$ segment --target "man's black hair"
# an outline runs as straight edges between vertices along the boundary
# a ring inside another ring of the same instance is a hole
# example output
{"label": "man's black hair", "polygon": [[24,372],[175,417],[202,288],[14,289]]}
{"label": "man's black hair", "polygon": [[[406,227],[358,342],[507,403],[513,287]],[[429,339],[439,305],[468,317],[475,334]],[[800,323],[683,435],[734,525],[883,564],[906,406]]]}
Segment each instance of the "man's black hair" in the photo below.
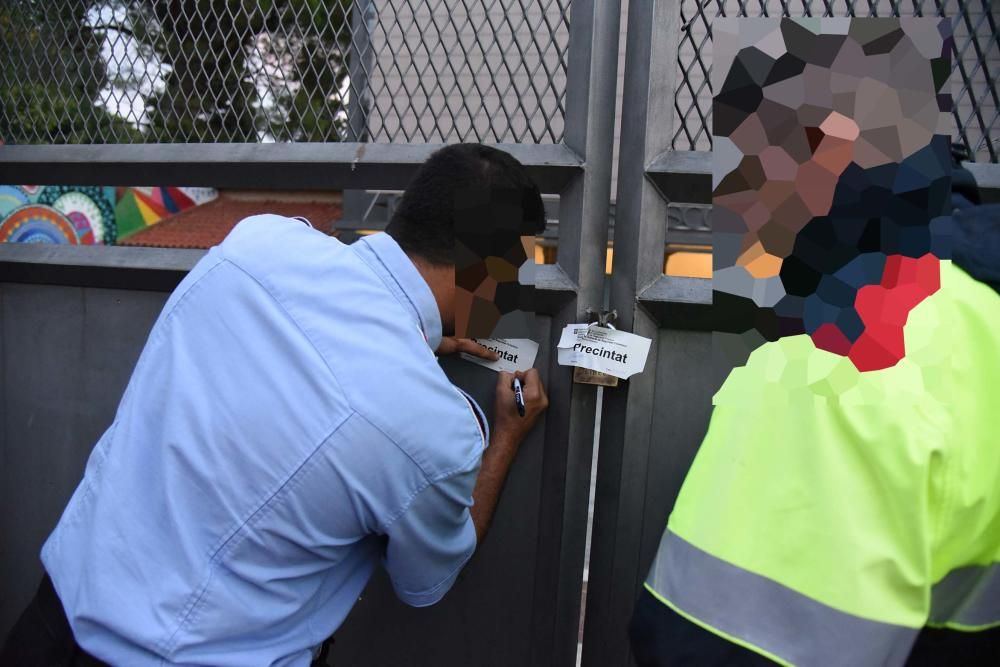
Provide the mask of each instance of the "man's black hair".
{"label": "man's black hair", "polygon": [[[468,192],[496,192],[516,190],[522,193],[520,210],[524,219],[507,223],[529,235],[540,233],[545,228],[545,214],[540,192],[523,165],[506,152],[476,143],[464,143],[447,146],[433,153],[419,169],[403,195],[386,229],[405,252],[437,265],[455,264],[456,203]],[[483,220],[484,224],[492,224],[491,220]]]}

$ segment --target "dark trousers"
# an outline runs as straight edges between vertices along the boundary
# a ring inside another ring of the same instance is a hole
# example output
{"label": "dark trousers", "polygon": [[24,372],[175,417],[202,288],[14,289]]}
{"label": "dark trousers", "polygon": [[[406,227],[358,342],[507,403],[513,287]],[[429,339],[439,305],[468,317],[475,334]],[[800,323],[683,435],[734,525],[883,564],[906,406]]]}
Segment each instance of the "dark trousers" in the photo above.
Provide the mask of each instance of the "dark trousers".
{"label": "dark trousers", "polygon": [[[46,573],[35,596],[10,632],[0,652],[0,667],[108,667],[105,663],[85,652],[76,642],[62,606],[50,579]],[[326,667],[329,652],[334,640],[331,636],[324,644],[313,665]]]}
{"label": "dark trousers", "polygon": [[636,605],[629,629],[632,649],[636,664],[643,667],[773,667],[775,663],[754,652],[726,640],[692,623],[658,600],[644,588]]}
{"label": "dark trousers", "polygon": [[76,643],[61,603],[47,574],[43,578],[36,594],[9,634],[0,653],[0,666],[49,667],[98,667],[106,664],[87,653]]}

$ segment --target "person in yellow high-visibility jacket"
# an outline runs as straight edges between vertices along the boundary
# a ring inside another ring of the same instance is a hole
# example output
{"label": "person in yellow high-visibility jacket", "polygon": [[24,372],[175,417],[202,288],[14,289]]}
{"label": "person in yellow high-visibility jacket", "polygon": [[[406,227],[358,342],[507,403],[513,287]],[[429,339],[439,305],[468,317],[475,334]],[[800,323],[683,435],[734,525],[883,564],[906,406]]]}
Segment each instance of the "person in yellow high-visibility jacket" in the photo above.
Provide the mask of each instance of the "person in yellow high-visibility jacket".
{"label": "person in yellow high-visibility jacket", "polygon": [[[676,501],[632,619],[633,652],[640,666],[651,665],[1000,665],[1000,295],[947,259],[946,236],[958,237],[960,212],[948,218],[949,165],[944,127],[952,106],[946,86],[951,48],[947,20],[780,20],[742,32],[719,20],[714,24],[715,130],[721,148],[713,200],[716,308],[742,299],[754,322],[731,333],[755,329],[766,341],[730,374],[716,396],[708,430]],[[965,266],[1000,267],[1000,242],[983,234],[979,243],[997,254]]]}
{"label": "person in yellow high-visibility jacket", "polygon": [[905,329],[907,357],[891,368],[861,374],[847,358],[816,348],[807,335],[788,337],[756,349],[745,366],[734,370],[719,393],[707,435],[685,480],[644,587],[633,624],[633,647],[639,664],[743,665],[747,664],[847,665],[942,664],[1000,664],[1000,345],[1000,296],[949,262],[941,262],[941,289],[912,310]]}

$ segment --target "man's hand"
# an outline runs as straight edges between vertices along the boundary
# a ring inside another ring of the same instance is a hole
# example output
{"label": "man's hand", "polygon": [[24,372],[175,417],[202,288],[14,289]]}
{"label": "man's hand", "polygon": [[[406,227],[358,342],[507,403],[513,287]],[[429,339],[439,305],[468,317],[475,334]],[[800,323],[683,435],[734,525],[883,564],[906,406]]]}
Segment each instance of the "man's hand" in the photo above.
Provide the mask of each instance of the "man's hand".
{"label": "man's hand", "polygon": [[495,361],[499,358],[496,353],[488,349],[468,338],[443,337],[440,345],[436,352],[437,356],[443,356],[453,354],[459,352],[463,352],[490,361]]}
{"label": "man's hand", "polygon": [[[501,490],[503,486],[510,466],[522,441],[548,406],[548,400],[537,369],[531,369],[526,372],[519,371],[515,374],[500,371],[496,388],[494,422],[489,446],[483,456],[479,475],[473,493],[474,503],[470,511],[477,535],[477,541],[481,542],[491,522]],[[525,406],[525,414],[522,418],[517,412],[512,385],[515,376],[521,381]]]}
{"label": "man's hand", "polygon": [[[540,416],[548,408],[548,400],[537,369],[532,368],[527,371],[519,371],[515,373],[500,372],[497,383],[494,412],[494,429],[497,433],[508,436],[519,444],[534,426]],[[522,384],[523,395],[525,406],[525,413],[523,417],[518,414],[514,397],[513,382],[515,376]]]}

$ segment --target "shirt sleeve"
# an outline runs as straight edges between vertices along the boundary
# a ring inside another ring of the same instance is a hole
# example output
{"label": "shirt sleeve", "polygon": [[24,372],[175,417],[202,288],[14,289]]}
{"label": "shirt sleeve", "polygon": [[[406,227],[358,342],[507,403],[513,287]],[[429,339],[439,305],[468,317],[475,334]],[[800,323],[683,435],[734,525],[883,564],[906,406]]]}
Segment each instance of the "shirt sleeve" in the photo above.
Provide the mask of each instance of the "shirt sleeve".
{"label": "shirt sleeve", "polygon": [[460,571],[476,549],[476,533],[469,509],[472,504],[472,493],[479,468],[478,459],[474,466],[429,485],[417,494],[405,510],[386,529],[388,540],[385,558],[385,566],[397,595],[403,602],[416,607],[428,606],[437,603],[451,587]]}

